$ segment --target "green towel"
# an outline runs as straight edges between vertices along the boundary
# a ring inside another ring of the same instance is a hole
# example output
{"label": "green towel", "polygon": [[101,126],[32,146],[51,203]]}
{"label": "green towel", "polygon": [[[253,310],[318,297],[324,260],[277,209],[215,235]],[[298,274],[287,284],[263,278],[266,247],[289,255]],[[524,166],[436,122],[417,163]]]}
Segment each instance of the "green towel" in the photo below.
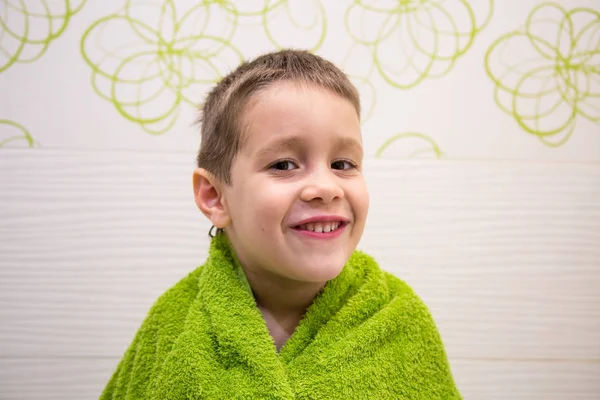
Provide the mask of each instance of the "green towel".
{"label": "green towel", "polygon": [[213,238],[206,263],[183,279],[161,296],[153,306],[102,394],[101,399],[425,399],[461,399],[453,380],[443,345],[433,320],[425,305],[405,283],[387,272],[382,271],[371,257],[359,251],[355,251],[338,277],[328,282],[309,308],[294,333],[278,353],[243,272],[223,233]]}

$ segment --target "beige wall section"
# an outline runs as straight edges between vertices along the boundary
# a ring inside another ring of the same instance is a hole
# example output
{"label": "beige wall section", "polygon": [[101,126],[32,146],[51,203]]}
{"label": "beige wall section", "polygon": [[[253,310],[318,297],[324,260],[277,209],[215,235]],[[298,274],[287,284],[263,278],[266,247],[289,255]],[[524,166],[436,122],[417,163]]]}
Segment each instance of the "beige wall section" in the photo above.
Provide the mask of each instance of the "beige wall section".
{"label": "beige wall section", "polygon": [[[382,266],[410,283],[430,307],[444,338],[458,384],[466,399],[587,399],[597,399],[600,392],[600,195],[600,164],[582,164],[483,162],[397,162],[368,159],[366,173],[372,198],[368,227],[360,247],[375,256]],[[194,155],[105,151],[11,150],[0,150],[0,399],[92,399],[98,396],[154,299],[202,261],[206,254],[208,224],[192,202],[191,183]]]}

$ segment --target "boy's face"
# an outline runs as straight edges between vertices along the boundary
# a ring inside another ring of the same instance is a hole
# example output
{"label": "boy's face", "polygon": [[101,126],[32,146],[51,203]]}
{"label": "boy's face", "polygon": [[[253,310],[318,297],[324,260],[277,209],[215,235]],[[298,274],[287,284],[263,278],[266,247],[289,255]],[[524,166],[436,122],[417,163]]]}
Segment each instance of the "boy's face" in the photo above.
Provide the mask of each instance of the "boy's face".
{"label": "boy's face", "polygon": [[231,221],[225,230],[244,268],[258,274],[271,274],[302,282],[324,282],[337,276],[356,247],[363,232],[369,204],[368,192],[362,173],[362,143],[359,117],[349,101],[322,88],[297,84],[292,82],[279,82],[253,97],[246,108],[241,122],[244,145],[234,160],[231,171],[232,185],[223,187],[223,202]]}

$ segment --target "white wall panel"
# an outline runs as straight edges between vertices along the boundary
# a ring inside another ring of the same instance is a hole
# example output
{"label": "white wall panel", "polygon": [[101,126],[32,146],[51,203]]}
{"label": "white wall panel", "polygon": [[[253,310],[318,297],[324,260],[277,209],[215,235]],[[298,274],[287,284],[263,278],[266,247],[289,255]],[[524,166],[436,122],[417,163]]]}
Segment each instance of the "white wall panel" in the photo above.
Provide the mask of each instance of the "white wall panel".
{"label": "white wall panel", "polygon": [[[600,168],[598,164],[556,164],[477,162],[397,162],[368,159],[365,172],[371,195],[371,206],[367,228],[359,247],[374,256],[383,267],[409,282],[430,307],[442,333],[461,391],[473,399],[592,399],[597,392],[600,361]],[[190,153],[173,154],[93,151],[5,150],[0,152],[0,399],[88,398],[103,386],[155,298],[204,260],[208,243],[208,224],[193,202],[191,184],[194,155]],[[79,397],[69,397],[64,393],[77,393]]]}

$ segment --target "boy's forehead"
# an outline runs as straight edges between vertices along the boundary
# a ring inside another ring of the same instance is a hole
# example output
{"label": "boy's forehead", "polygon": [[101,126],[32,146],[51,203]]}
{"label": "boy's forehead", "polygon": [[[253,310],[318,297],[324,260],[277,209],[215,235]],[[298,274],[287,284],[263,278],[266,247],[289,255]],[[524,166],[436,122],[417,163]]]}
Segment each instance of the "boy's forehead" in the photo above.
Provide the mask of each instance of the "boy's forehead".
{"label": "boy's forehead", "polygon": [[[288,149],[299,149],[316,140],[325,145],[324,140],[336,147],[345,148],[351,148],[362,155],[362,141],[359,118],[353,105],[346,99],[324,88],[313,85],[287,81],[282,81],[269,86],[251,96],[243,109],[240,120],[241,124],[241,144],[240,151],[249,156],[256,156],[260,157],[270,152],[282,151]],[[325,109],[334,109],[338,112],[330,116],[325,113],[326,118],[321,118],[321,125],[325,121],[325,126],[315,124],[315,119],[310,117],[315,107],[321,111]],[[305,102],[296,96],[305,96],[310,101]],[[342,114],[340,119],[339,109],[348,116]],[[328,135],[322,135],[323,130],[327,131]]]}
{"label": "boy's forehead", "polygon": [[[246,120],[246,124],[251,124],[256,118],[255,113],[258,109],[264,115],[258,118],[263,120],[265,115],[270,116],[282,113],[293,116],[299,116],[303,117],[302,112],[298,112],[300,108],[304,109],[308,105],[301,100],[310,99],[308,107],[317,106],[321,107],[324,104],[340,101],[347,104],[351,108],[355,110],[354,106],[350,100],[326,88],[314,83],[308,83],[297,81],[291,81],[285,80],[273,83],[257,91],[250,96],[243,108],[241,118]],[[355,111],[358,119],[358,111]]]}

